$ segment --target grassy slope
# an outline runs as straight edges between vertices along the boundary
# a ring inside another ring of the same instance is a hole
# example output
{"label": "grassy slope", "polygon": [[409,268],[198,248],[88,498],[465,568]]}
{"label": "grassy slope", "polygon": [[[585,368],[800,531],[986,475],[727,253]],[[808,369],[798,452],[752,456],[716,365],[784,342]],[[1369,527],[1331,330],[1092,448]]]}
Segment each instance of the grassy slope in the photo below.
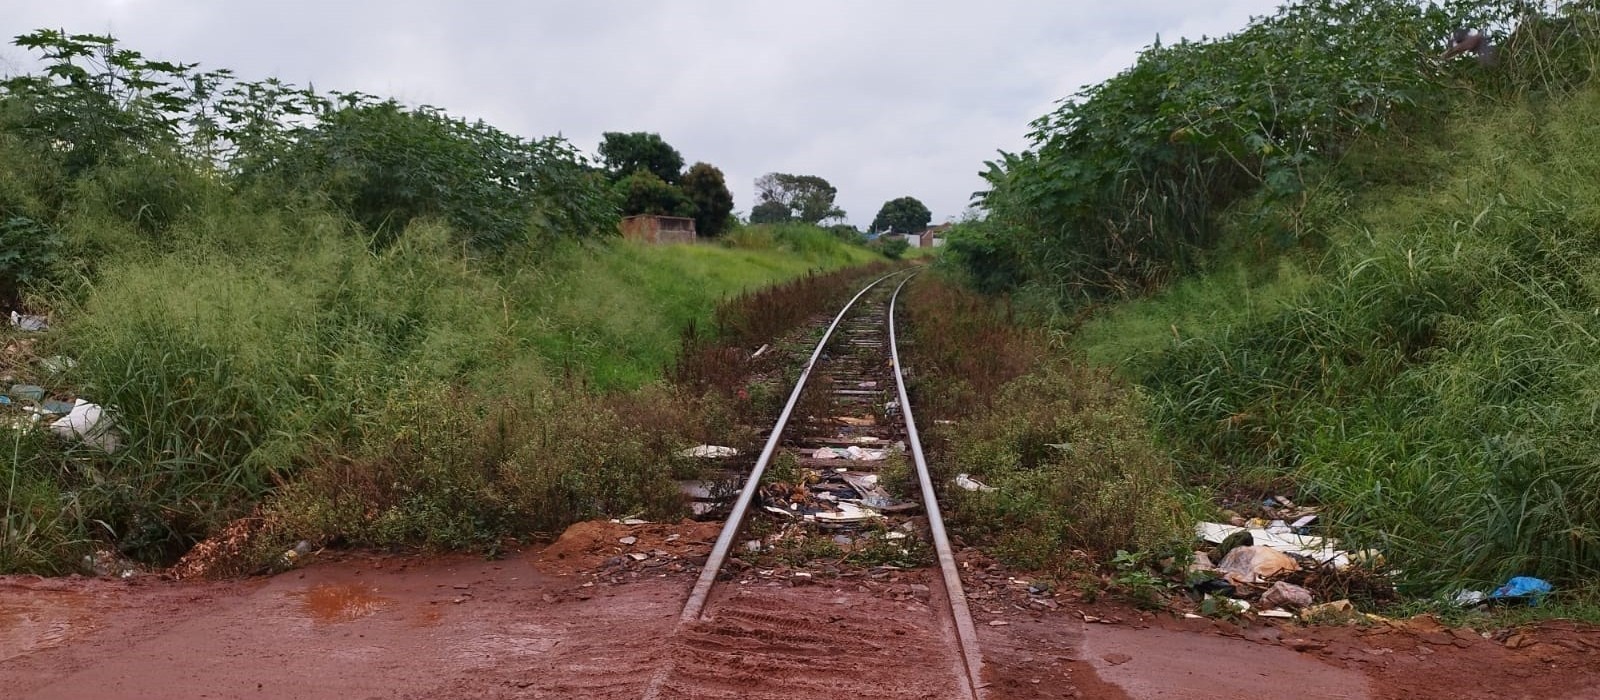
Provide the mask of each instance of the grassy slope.
{"label": "grassy slope", "polygon": [[815,269],[865,263],[878,258],[862,248],[844,247],[803,255],[784,249],[735,249],[709,245],[650,247],[620,242],[602,254],[575,255],[574,264],[554,274],[546,289],[548,312],[539,315],[533,340],[547,358],[562,358],[588,368],[590,376],[602,387],[632,387],[659,377],[662,367],[672,361],[679,344],[679,334],[690,322],[704,326],[716,301],[753,287],[768,285]]}
{"label": "grassy slope", "polygon": [[[1318,253],[1266,260],[1237,256],[1154,297],[1121,304],[1088,324],[1075,340],[1081,351],[1154,388],[1159,428],[1174,440],[1191,469],[1234,480],[1290,475],[1304,493],[1326,504],[1341,535],[1383,549],[1423,591],[1454,581],[1491,582],[1513,574],[1542,574],[1570,587],[1600,574],[1600,471],[1596,399],[1600,392],[1600,266],[1592,254],[1600,237],[1600,131],[1591,118],[1600,107],[1600,93],[1590,90],[1560,100],[1482,105],[1447,129],[1446,146],[1383,147],[1413,164],[1408,179],[1321,193],[1312,227],[1331,244]],[[1419,169],[1438,174],[1416,182]]]}
{"label": "grassy slope", "polygon": [[[744,231],[738,248],[713,244],[653,247],[624,242],[565,244],[491,261],[466,261],[443,225],[414,223],[395,246],[375,255],[335,216],[258,208],[219,196],[154,239],[88,206],[68,224],[77,259],[93,261],[94,273],[52,295],[54,329],[37,350],[78,360],[65,376],[48,376],[30,364],[19,378],[113,407],[126,446],[112,458],[33,434],[12,434],[5,517],[19,536],[0,540],[0,570],[65,571],[96,541],[111,540],[129,554],[151,561],[168,560],[281,485],[332,470],[341,480],[312,495],[300,488],[296,526],[306,535],[333,534],[370,523],[387,506],[387,531],[368,533],[368,541],[466,546],[614,508],[632,508],[657,489],[647,465],[659,436],[632,432],[603,396],[575,390],[574,380],[605,392],[631,392],[655,381],[673,358],[685,325],[705,322],[724,297],[808,272],[867,262],[879,256],[838,243],[821,231]],[[507,451],[555,448],[552,436],[594,433],[582,445],[559,440],[562,456],[508,461]],[[635,403],[695,413],[671,394],[645,392]],[[314,512],[342,493],[362,508],[352,512]],[[424,498],[440,484],[462,485],[457,502]],[[471,521],[435,527],[426,519],[447,511]],[[527,503],[512,507],[494,500],[513,490]],[[382,474],[382,488],[348,492]],[[501,461],[500,476],[474,471]]]}

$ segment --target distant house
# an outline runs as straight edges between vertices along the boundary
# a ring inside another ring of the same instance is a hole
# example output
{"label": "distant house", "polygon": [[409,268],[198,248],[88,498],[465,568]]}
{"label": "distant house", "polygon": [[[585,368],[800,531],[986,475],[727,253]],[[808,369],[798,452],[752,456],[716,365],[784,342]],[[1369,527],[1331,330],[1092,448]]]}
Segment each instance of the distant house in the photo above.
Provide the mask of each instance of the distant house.
{"label": "distant house", "polygon": [[646,214],[626,217],[622,219],[619,228],[624,238],[652,244],[692,243],[697,240],[695,222],[692,218],[651,215]]}
{"label": "distant house", "polygon": [[911,237],[919,240],[913,243],[913,247],[930,248],[938,247],[943,245],[945,241],[944,235],[952,226],[952,224],[947,223],[931,227],[922,232]]}

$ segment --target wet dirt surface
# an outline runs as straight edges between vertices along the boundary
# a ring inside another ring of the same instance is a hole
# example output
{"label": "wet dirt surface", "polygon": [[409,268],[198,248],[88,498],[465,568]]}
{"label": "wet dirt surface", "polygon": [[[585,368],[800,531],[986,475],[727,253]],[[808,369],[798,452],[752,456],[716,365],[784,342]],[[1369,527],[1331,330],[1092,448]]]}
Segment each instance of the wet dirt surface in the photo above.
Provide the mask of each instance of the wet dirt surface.
{"label": "wet dirt surface", "polygon": [[[893,579],[775,580],[750,574],[727,583],[712,619],[673,633],[694,568],[716,528],[699,523],[632,526],[590,522],[558,544],[493,561],[461,556],[422,558],[350,554],[328,557],[276,577],[224,582],[172,582],[144,576],[128,580],[0,578],[0,674],[7,698],[640,698],[656,673],[672,670],[660,697],[841,697],[844,688],[878,688],[873,697],[943,697],[951,668],[942,650],[884,644],[881,638],[934,639],[921,571],[903,572]],[[1341,627],[1223,623],[1073,603],[1068,597],[1037,601],[1006,576],[990,581],[974,570],[968,585],[985,657],[988,698],[1144,698],[1191,697],[1600,699],[1600,630],[1559,622],[1495,633],[1449,630],[1426,618]]]}

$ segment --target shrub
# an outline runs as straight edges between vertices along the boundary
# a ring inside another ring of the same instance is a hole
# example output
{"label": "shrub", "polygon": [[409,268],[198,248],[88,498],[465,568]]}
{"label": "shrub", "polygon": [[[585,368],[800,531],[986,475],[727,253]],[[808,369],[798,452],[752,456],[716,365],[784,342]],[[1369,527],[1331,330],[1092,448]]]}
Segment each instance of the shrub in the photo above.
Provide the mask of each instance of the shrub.
{"label": "shrub", "polygon": [[1117,550],[1163,551],[1182,534],[1181,507],[1172,462],[1156,444],[1136,395],[1104,370],[1090,368],[1052,353],[1038,332],[1017,327],[991,302],[954,288],[936,276],[914,280],[904,304],[909,342],[902,351],[915,379],[911,398],[935,457],[931,465],[938,485],[948,484],[958,473],[969,472],[996,488],[995,492],[946,491],[953,525],[971,541],[993,544],[1008,561],[1032,568],[1070,568],[1074,548],[1108,560]]}

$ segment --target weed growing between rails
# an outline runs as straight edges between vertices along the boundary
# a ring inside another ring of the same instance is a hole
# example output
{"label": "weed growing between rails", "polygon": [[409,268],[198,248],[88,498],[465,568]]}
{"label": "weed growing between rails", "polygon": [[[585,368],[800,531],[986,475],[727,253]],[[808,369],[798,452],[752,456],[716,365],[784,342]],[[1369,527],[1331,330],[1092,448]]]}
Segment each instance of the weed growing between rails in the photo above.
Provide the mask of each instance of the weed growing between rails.
{"label": "weed growing between rails", "polygon": [[[675,383],[701,390],[714,390],[729,396],[742,394],[746,400],[752,397],[752,374],[781,372],[788,358],[781,352],[755,354],[764,344],[771,350],[777,341],[828,310],[839,306],[861,286],[860,282],[882,275],[889,267],[884,262],[819,274],[808,274],[784,283],[747,292],[719,304],[708,326],[692,323],[683,329],[680,354],[669,374]],[[761,397],[771,401],[777,394],[762,393]]]}
{"label": "weed growing between rails", "polygon": [[[986,546],[1012,565],[1059,574],[1084,573],[1085,558],[1105,563],[1119,550],[1169,553],[1186,541],[1175,470],[1141,417],[1138,395],[1106,372],[1088,368],[1051,347],[1041,334],[1014,326],[1003,307],[957,287],[938,275],[924,275],[907,286],[905,355],[913,380],[912,399],[924,419],[934,478],[947,504],[950,526],[970,545]],[[968,474],[993,490],[950,488],[958,474]]]}

